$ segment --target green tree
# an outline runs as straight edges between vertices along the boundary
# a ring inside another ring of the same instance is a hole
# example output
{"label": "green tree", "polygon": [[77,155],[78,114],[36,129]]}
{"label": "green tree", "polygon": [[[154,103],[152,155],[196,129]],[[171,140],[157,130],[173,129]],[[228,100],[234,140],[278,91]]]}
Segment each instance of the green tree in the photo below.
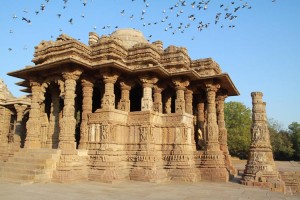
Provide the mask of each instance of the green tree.
{"label": "green tree", "polygon": [[249,148],[251,139],[250,128],[252,123],[251,114],[251,110],[244,105],[243,103],[239,102],[226,102],[224,111],[225,117],[226,126],[228,133],[228,144],[229,150],[231,155],[236,156],[240,158],[246,158]]}
{"label": "green tree", "polygon": [[283,130],[281,125],[276,121],[272,119],[269,119],[268,121],[270,137],[272,148],[273,153],[275,161],[276,160],[290,160],[293,158],[294,152],[293,146],[290,135],[287,131]]}
{"label": "green tree", "polygon": [[300,124],[296,122],[294,122],[288,126],[289,132],[291,136],[291,138],[293,145],[293,149],[295,150],[294,155],[294,159],[296,160],[300,160]]}

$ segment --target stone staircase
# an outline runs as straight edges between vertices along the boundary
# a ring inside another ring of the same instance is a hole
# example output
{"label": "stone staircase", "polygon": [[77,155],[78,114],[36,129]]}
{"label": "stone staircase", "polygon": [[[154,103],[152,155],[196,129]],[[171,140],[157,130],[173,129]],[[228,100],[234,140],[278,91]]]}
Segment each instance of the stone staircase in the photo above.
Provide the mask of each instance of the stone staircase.
{"label": "stone staircase", "polygon": [[20,149],[20,151],[15,153],[13,157],[11,157],[1,166],[1,170],[0,174],[2,179],[8,181],[20,183],[26,183],[47,182],[51,182],[53,172],[56,168],[56,164],[59,160],[61,152],[61,150],[53,149]]}

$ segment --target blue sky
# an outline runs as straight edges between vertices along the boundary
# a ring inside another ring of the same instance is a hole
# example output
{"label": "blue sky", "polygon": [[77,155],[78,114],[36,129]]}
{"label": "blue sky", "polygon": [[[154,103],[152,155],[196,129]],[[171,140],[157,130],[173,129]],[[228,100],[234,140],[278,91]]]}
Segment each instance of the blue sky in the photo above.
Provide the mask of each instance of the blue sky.
{"label": "blue sky", "polygon": [[[149,41],[162,40],[165,48],[169,45],[183,46],[187,48],[192,59],[211,57],[220,64],[223,71],[228,73],[242,95],[235,97],[230,97],[226,100],[243,102],[246,106],[251,108],[251,99],[250,92],[255,91],[261,91],[265,94],[263,98],[267,103],[267,116],[276,120],[285,128],[294,121],[300,123],[300,71],[299,67],[300,59],[300,0],[294,0],[255,0],[242,1],[238,0],[212,0],[207,6],[206,10],[194,8],[190,5],[193,1],[186,1],[187,6],[181,6],[180,0],[147,0],[145,4],[142,0],[112,0],[108,1],[100,0],[86,0],[86,6],[83,5],[84,0],[69,0],[66,4],[61,0],[49,0],[48,4],[45,0],[13,0],[1,2],[0,18],[1,22],[0,36],[0,76],[15,96],[25,95],[19,91],[20,87],[13,85],[20,80],[7,76],[6,73],[20,69],[27,65],[32,65],[31,61],[33,57],[34,47],[42,40],[54,40],[60,33],[65,33],[87,44],[88,32],[95,31],[100,35],[109,34],[115,30],[115,26],[122,28],[134,28],[142,31]],[[201,20],[203,24],[210,23],[207,29],[198,32],[198,25]],[[226,12],[237,16],[233,21],[223,19]],[[215,17],[218,12],[222,13],[219,22],[215,25]],[[173,36],[172,31],[180,26],[181,22],[183,33],[178,30]],[[193,14],[197,18],[193,21],[187,17]],[[31,20],[31,25],[24,21],[22,17]],[[139,19],[144,9],[144,20]],[[45,5],[44,13],[40,8],[41,4]],[[239,6],[241,7],[235,13],[233,9]],[[170,11],[169,7],[174,7],[174,11]],[[68,23],[72,17],[73,24]],[[168,16],[165,22],[160,21]],[[179,7],[173,6],[179,2]],[[247,7],[241,8],[247,2]],[[124,9],[124,16],[120,13]],[[228,28],[234,24],[235,28]],[[187,29],[183,27],[190,24]],[[56,14],[61,14],[60,19]],[[37,15],[34,11],[40,11]],[[173,28],[169,28],[169,22]],[[220,8],[221,3],[225,5]],[[223,10],[228,7],[228,11]],[[18,18],[14,19],[15,14]],[[177,13],[181,14],[176,17]]]}

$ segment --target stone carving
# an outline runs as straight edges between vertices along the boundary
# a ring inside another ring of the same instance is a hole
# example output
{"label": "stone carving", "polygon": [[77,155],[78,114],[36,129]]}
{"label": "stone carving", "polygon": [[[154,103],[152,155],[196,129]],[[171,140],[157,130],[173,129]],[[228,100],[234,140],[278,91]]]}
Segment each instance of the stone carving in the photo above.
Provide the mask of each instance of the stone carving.
{"label": "stone carving", "polygon": [[101,107],[104,108],[110,108],[114,109],[115,107],[115,98],[114,89],[114,85],[119,75],[107,72],[104,72],[103,77],[103,81],[105,84],[105,92],[101,102]]}
{"label": "stone carving", "polygon": [[[211,59],[191,60],[186,48],[172,45],[164,49],[162,41],[149,43],[139,31],[128,29],[116,31],[109,36],[99,36],[95,33],[89,33],[89,46],[66,35],[60,35],[56,41],[42,41],[35,50],[33,61],[35,65],[9,74],[25,80],[20,83],[32,96],[25,144],[25,148],[42,148],[57,149],[61,153],[51,181],[67,182],[86,179],[97,181],[111,182],[124,180],[161,181],[196,181],[200,180],[227,181],[230,164],[230,157],[227,147],[227,135],[224,119],[224,95],[225,87],[229,96],[239,95],[227,74],[222,74],[218,64]],[[0,100],[0,119],[5,119],[4,123],[0,120],[0,146],[2,141],[8,144],[7,138],[10,116],[17,115],[1,104],[4,100]],[[259,120],[266,118],[263,114],[255,114],[254,117],[257,121],[257,126],[253,126],[253,130],[258,130],[253,138],[259,138],[266,131]],[[265,157],[257,154],[254,162],[264,162]],[[260,139],[254,145],[264,146]],[[254,108],[263,111],[263,106],[259,105]],[[82,160],[84,156],[87,163]]]}
{"label": "stone carving", "polygon": [[216,115],[216,93],[220,87],[220,85],[212,82],[206,82],[205,85],[207,101],[207,115],[206,134],[207,132],[206,139],[206,148],[205,146],[203,161],[200,166],[201,167],[202,175],[201,177],[205,180],[211,180],[211,175],[212,173],[215,179],[224,181],[228,181],[229,176],[225,165],[223,152],[220,149],[219,136],[219,132]]}
{"label": "stone carving", "polygon": [[152,77],[147,75],[145,76],[140,76],[139,78],[142,83],[143,89],[143,96],[141,102],[142,106],[142,111],[151,110],[152,110],[153,106],[152,91],[153,84],[154,84],[159,80],[155,77]]}
{"label": "stone carving", "polygon": [[260,92],[251,92],[252,100],[252,114],[253,112],[252,119],[253,123],[251,129],[251,143],[248,158],[243,177],[241,183],[245,185],[266,187],[271,189],[273,191],[277,191],[284,192],[285,188],[284,182],[281,179],[276,167],[273,159],[272,148],[270,143],[269,134],[266,118],[266,113],[265,109],[266,103],[262,101],[263,94]]}

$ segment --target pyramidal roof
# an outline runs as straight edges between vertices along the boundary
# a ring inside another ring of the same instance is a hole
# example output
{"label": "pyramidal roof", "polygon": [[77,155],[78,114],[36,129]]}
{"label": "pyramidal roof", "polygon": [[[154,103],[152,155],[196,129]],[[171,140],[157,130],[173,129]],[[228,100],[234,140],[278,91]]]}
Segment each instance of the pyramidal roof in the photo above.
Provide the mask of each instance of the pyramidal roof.
{"label": "pyramidal roof", "polygon": [[1,78],[0,80],[0,101],[4,101],[11,98],[15,98],[14,97],[10,91],[8,90],[7,86]]}

